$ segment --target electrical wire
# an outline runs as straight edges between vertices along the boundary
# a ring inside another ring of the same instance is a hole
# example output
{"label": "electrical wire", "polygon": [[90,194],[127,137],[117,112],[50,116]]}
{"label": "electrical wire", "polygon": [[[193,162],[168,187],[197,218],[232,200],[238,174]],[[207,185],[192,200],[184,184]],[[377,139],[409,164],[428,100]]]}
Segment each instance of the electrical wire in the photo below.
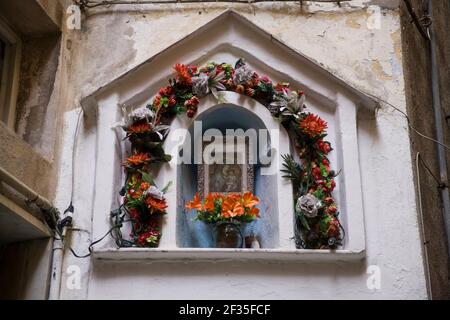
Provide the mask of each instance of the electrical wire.
{"label": "electrical wire", "polygon": [[121,228],[123,226],[121,225],[114,225],[111,229],[107,230],[109,231],[99,239],[95,241],[91,242],[88,248],[89,253],[84,255],[78,255],[71,246],[70,248],[69,248],[72,254],[77,258],[83,259],[91,256],[93,252],[93,246],[104,240],[107,236],[111,234],[112,236],[112,232],[117,228]]}
{"label": "electrical wire", "polygon": [[426,239],[425,229],[424,225],[423,210],[422,198],[421,185],[420,171],[419,162],[420,161],[424,162],[421,156],[420,151],[416,155],[416,167],[417,185],[418,195],[419,213],[419,217],[421,229],[423,244],[423,249],[426,263],[424,263],[424,266],[427,278],[427,289],[429,297],[432,301],[433,297],[433,292],[431,289],[431,273],[429,268],[428,243]]}
{"label": "electrical wire", "polygon": [[73,202],[75,186],[75,162],[76,152],[78,144],[78,140],[79,130],[83,113],[83,109],[81,107],[80,110],[78,114],[76,128],[74,133],[72,149],[72,155],[71,176],[71,189],[70,202],[68,208],[64,211],[64,215],[65,214],[69,212],[73,213],[74,211]]}
{"label": "electrical wire", "polygon": [[406,112],[403,111],[391,103],[376,96],[370,93],[360,90],[361,93],[370,97],[375,100],[379,103],[384,103],[403,115],[407,120],[408,125],[411,130],[418,135],[423,138],[433,142],[443,147],[449,151],[450,151],[450,146],[447,145],[441,142],[422,133],[413,126],[409,117]]}

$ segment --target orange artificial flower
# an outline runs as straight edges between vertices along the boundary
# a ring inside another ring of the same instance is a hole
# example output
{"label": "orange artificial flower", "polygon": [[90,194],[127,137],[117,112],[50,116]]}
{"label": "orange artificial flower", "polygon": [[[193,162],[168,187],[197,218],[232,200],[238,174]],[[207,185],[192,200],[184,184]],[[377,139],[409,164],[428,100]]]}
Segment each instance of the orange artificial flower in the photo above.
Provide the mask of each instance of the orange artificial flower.
{"label": "orange artificial flower", "polygon": [[152,131],[152,128],[150,124],[146,121],[141,121],[130,125],[126,130],[128,134],[138,134],[147,133]]}
{"label": "orange artificial flower", "polygon": [[129,189],[128,192],[129,197],[132,197],[130,198],[137,200],[135,199],[139,199],[142,195],[142,191],[141,190]]}
{"label": "orange artificial flower", "polygon": [[142,182],[140,186],[140,189],[143,191],[145,191],[149,189],[150,188],[150,184],[146,182]]}
{"label": "orange artificial flower", "polygon": [[300,122],[300,126],[303,131],[309,136],[313,138],[323,133],[327,128],[327,123],[318,116],[316,115],[310,114],[304,119]]}
{"label": "orange artificial flower", "polygon": [[211,193],[206,197],[205,202],[203,207],[203,211],[211,212],[214,210],[215,206],[215,202],[217,198],[217,194],[213,194]]}
{"label": "orange artificial flower", "polygon": [[259,199],[250,192],[245,192],[243,196],[243,203],[244,207],[249,208],[251,208],[255,206],[259,203]]}
{"label": "orange artificial flower", "polygon": [[231,218],[235,217],[242,216],[245,212],[244,208],[241,206],[243,205],[231,197],[227,197],[224,201],[222,205],[222,211],[221,215],[225,218]]}
{"label": "orange artificial flower", "polygon": [[131,156],[124,162],[124,166],[127,167],[132,167],[137,166],[148,163],[149,162],[151,158],[150,158],[149,154],[145,153],[138,153],[136,154]]}
{"label": "orange artificial flower", "polygon": [[147,205],[147,206],[151,211],[161,212],[165,212],[166,208],[167,208],[167,204],[165,200],[165,199],[160,200],[150,196],[145,200]]}
{"label": "orange artificial flower", "polygon": [[250,209],[249,214],[250,216],[254,216],[259,218],[260,216],[260,210],[258,208],[254,207]]}
{"label": "orange artificial flower", "polygon": [[188,202],[185,207],[189,210],[197,210],[201,211],[202,209],[202,204],[200,200],[199,193],[197,193],[192,201]]}

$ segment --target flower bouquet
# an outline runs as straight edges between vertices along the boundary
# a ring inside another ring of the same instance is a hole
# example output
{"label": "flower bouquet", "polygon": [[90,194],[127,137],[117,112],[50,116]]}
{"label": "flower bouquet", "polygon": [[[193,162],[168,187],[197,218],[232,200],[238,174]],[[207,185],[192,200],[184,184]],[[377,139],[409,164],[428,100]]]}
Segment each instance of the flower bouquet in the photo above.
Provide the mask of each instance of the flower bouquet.
{"label": "flower bouquet", "polygon": [[241,248],[243,244],[243,237],[240,230],[240,223],[249,223],[260,217],[259,210],[256,206],[259,202],[258,198],[250,192],[246,192],[242,194],[237,193],[227,194],[211,193],[201,202],[199,194],[196,194],[193,200],[187,203],[186,210],[197,210],[197,215],[195,220],[215,225],[214,231],[216,247],[221,248]]}

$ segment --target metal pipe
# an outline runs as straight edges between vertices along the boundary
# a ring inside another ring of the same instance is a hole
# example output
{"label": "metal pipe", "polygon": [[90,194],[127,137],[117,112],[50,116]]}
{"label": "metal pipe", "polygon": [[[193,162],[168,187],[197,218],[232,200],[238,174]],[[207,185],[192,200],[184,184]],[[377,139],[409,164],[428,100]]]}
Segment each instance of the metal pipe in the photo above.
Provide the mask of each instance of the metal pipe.
{"label": "metal pipe", "polygon": [[[436,130],[436,139],[443,144],[444,138],[443,121],[441,111],[440,91],[437,64],[437,56],[435,30],[433,23],[429,29],[430,35],[430,44],[432,87],[433,106]],[[443,209],[443,216],[447,239],[447,246],[449,255],[450,257],[450,198],[448,186],[448,175],[445,149],[440,145],[438,145],[438,156],[439,168],[441,183],[441,194]],[[432,1],[428,1],[428,13],[431,17],[433,14],[433,10]]]}
{"label": "metal pipe", "polygon": [[26,197],[30,201],[35,204],[41,209],[45,211],[48,211],[54,208],[54,207],[50,201],[44,197],[43,197],[19,180],[7,171],[4,168],[0,167],[0,181],[4,182]]}
{"label": "metal pipe", "polygon": [[53,248],[52,265],[50,281],[49,300],[60,300],[60,294],[62,274],[63,259],[64,249],[64,242],[60,239],[55,238],[53,242]]}

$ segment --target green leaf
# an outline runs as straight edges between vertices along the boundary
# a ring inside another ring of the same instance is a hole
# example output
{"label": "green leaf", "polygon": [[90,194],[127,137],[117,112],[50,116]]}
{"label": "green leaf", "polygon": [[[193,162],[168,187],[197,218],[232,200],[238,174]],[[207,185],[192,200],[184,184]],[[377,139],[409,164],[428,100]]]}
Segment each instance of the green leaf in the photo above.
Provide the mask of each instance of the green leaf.
{"label": "green leaf", "polygon": [[321,175],[324,177],[328,177],[328,173],[326,168],[325,165],[321,164],[320,163],[320,167],[319,165],[321,171]]}
{"label": "green leaf", "polygon": [[140,172],[142,176],[143,181],[144,181],[152,185],[156,185],[155,184],[154,180],[151,174],[149,173],[145,173],[147,172],[140,171]]}
{"label": "green leaf", "polygon": [[163,156],[163,160],[166,162],[170,162],[172,158],[172,156],[167,154],[166,154]]}
{"label": "green leaf", "polygon": [[302,225],[306,230],[310,231],[310,227],[308,222],[306,218],[303,214],[299,213],[301,214],[298,214],[299,219]]}
{"label": "green leaf", "polygon": [[284,155],[282,155],[282,159],[284,160],[283,165],[284,169],[281,169],[281,172],[284,173],[283,177],[286,178],[290,179],[294,181],[294,184],[299,185],[301,181],[302,171],[300,164],[295,161],[292,155],[288,154]]}
{"label": "green leaf", "polygon": [[314,196],[320,200],[323,200],[325,197],[325,195],[322,189],[319,189],[314,192]]}
{"label": "green leaf", "polygon": [[166,193],[167,193],[172,184],[172,181],[171,181],[160,191],[165,194]]}
{"label": "green leaf", "polygon": [[327,215],[325,215],[320,221],[319,223],[321,232],[322,234],[326,234],[328,230],[329,225],[331,221],[331,217],[330,217]]}

